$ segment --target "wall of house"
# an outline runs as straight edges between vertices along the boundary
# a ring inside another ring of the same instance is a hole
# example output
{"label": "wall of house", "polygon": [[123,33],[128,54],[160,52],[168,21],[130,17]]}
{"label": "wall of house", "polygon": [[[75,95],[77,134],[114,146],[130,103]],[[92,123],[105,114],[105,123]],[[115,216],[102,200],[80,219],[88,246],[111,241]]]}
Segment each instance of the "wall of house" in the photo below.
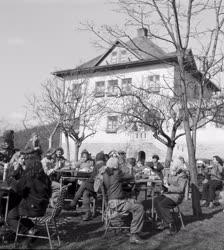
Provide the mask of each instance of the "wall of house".
{"label": "wall of house", "polygon": [[[173,92],[169,89],[173,88],[174,70],[173,66],[168,65],[164,64],[159,65],[147,66],[136,68],[106,72],[97,72],[93,74],[84,76],[78,78],[74,77],[68,77],[66,80],[66,86],[68,87],[74,84],[78,84],[84,80],[88,80],[89,91],[94,91],[95,87],[95,83],[99,81],[105,81],[106,85],[106,92],[105,97],[98,97],[101,98],[114,98],[112,97],[107,97],[107,84],[109,80],[118,80],[119,87],[121,84],[121,80],[124,78],[132,78],[132,84],[136,86],[142,86],[146,80],[150,75],[160,75],[160,81],[161,89],[160,91],[162,95],[167,95],[172,96]],[[110,144],[110,148],[119,147],[123,149],[129,150],[129,154],[136,154],[135,149],[149,151],[148,155],[152,155],[154,151],[161,152],[160,148],[154,149],[151,147],[152,143],[155,139],[152,137],[152,133],[149,131],[146,137],[140,134],[138,135],[119,129],[117,133],[106,133],[107,123],[107,114],[103,115],[98,123],[97,129],[97,133],[91,137],[87,138],[84,144],[88,149],[88,144],[91,144],[93,149],[92,150],[96,149],[96,145],[101,145]],[[115,107],[119,109],[118,99],[117,101],[115,97],[112,102]],[[71,148],[71,152],[74,152],[74,142],[72,141],[70,142]],[[62,144],[66,145],[65,144],[64,138],[62,138]],[[143,142],[144,140],[145,145],[143,148],[141,142]],[[146,146],[148,142],[150,145]],[[150,147],[152,152],[150,154]],[[73,158],[73,153],[71,153],[71,154]]]}

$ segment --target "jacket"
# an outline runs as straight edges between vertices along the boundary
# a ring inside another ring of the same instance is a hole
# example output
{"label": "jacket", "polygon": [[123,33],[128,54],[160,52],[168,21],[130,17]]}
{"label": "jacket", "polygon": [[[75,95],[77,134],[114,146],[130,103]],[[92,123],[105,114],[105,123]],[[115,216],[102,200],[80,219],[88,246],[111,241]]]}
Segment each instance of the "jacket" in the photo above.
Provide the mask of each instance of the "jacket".
{"label": "jacket", "polygon": [[211,169],[210,176],[211,180],[222,180],[222,175],[223,167],[219,164],[214,164],[212,168]]}
{"label": "jacket", "polygon": [[86,188],[90,191],[95,192],[94,187],[94,181],[99,172],[99,168],[100,169],[106,164],[102,161],[98,161],[97,163],[96,161],[95,167],[94,165],[93,172],[92,171],[91,175],[86,181]]}
{"label": "jacket", "polygon": [[175,176],[169,176],[168,178],[168,182],[170,185],[168,188],[168,192],[169,193],[165,194],[166,197],[171,199],[172,200],[177,204],[180,204],[184,198],[185,188],[187,184],[188,180],[187,174],[185,172],[181,172],[181,173]]}
{"label": "jacket", "polygon": [[19,211],[20,215],[35,217],[42,216],[44,215],[48,205],[50,197],[51,197],[51,182],[48,176],[43,172],[42,167],[40,164],[41,169],[39,173],[37,174],[32,175],[28,174],[24,174],[20,180],[18,182],[16,188],[17,193],[22,197],[22,199],[19,205]]}
{"label": "jacket", "polygon": [[103,182],[105,189],[107,192],[108,200],[125,199],[125,194],[122,187],[122,182],[125,180],[130,180],[134,178],[131,175],[125,174],[119,169],[115,169],[107,168],[104,174],[103,175]]}

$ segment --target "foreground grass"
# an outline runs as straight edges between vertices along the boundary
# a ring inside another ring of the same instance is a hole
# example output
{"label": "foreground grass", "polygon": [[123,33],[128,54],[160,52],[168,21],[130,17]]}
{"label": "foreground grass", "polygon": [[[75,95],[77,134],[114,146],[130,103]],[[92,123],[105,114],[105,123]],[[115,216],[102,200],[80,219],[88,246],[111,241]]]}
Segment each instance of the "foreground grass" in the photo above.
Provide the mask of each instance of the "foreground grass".
{"label": "foreground grass", "polygon": [[[203,218],[200,220],[196,220],[191,214],[191,202],[189,201],[182,204],[181,209],[184,215],[184,220],[186,225],[186,229],[182,229],[174,236],[168,236],[167,231],[159,232],[152,229],[152,225],[149,223],[145,223],[141,237],[144,239],[144,244],[140,246],[131,245],[128,241],[128,236],[122,233],[117,235],[113,232],[109,232],[105,239],[102,236],[104,232],[100,216],[89,222],[82,222],[80,214],[72,212],[63,212],[60,221],[60,231],[62,242],[60,249],[73,250],[115,250],[132,250],[136,249],[141,250],[145,249],[160,250],[198,250],[196,249],[205,250],[224,250],[224,214],[220,206],[212,210],[206,209],[208,208],[203,209]],[[33,249],[49,249],[49,245],[47,241],[43,240],[37,240],[33,245]],[[13,244],[9,244],[5,245],[1,245],[0,249],[6,249],[13,248]],[[55,247],[56,245],[56,241],[54,241]]]}

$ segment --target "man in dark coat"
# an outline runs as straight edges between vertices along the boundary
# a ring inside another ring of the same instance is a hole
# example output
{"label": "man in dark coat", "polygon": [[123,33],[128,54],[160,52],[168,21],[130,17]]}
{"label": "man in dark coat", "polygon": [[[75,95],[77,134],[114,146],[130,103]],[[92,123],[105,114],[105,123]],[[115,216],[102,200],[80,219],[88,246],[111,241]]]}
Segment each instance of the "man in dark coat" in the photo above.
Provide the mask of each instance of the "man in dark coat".
{"label": "man in dark coat", "polygon": [[[8,217],[8,224],[10,228],[14,231],[16,230],[19,216],[35,217],[39,217],[44,215],[46,211],[51,195],[51,182],[48,176],[44,172],[42,166],[40,162],[35,160],[30,159],[25,162],[27,168],[26,173],[20,178],[16,186],[16,191],[22,198],[22,199],[18,206],[14,208],[9,212]],[[29,230],[33,227],[33,222],[29,219],[25,219],[21,220],[22,226],[21,231],[25,232]]]}

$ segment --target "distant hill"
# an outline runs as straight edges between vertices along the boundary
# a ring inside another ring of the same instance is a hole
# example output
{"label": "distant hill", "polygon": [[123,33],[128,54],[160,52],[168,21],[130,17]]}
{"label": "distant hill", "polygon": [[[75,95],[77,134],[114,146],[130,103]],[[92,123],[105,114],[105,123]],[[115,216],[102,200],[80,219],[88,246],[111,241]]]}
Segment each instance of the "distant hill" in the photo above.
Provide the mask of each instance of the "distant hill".
{"label": "distant hill", "polygon": [[[15,141],[14,139],[15,148],[22,149],[23,149],[33,133],[35,132],[39,135],[40,139],[41,147],[42,145],[43,152],[46,152],[48,148],[48,141],[49,133],[47,128],[51,129],[49,130],[53,129],[54,125],[55,124],[51,124],[46,127],[46,125],[44,126],[38,126],[24,130],[15,131]],[[60,136],[59,129],[54,136],[53,141],[53,148],[57,148],[59,146],[60,140]],[[2,142],[2,136],[0,139],[0,142]]]}

